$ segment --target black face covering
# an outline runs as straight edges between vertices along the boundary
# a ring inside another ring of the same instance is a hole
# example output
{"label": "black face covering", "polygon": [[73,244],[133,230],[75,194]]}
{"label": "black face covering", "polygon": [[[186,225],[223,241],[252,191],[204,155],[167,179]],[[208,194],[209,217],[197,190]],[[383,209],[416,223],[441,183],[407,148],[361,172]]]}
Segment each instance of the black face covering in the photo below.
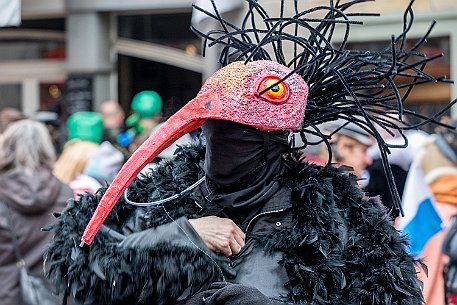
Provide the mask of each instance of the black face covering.
{"label": "black face covering", "polygon": [[221,187],[241,187],[249,183],[258,173],[266,164],[279,157],[288,150],[288,144],[286,132],[263,132],[248,126],[227,121],[215,120],[208,120],[202,127],[207,142],[204,169],[208,177],[217,185]]}
{"label": "black face covering", "polygon": [[208,178],[202,191],[208,200],[224,208],[224,212],[231,218],[236,220],[243,229],[250,219],[259,212],[278,190],[280,186],[276,178],[282,169],[282,156],[288,149],[287,135],[283,132],[271,133],[263,132],[247,126],[227,121],[208,120],[202,127],[207,141],[204,169]]}

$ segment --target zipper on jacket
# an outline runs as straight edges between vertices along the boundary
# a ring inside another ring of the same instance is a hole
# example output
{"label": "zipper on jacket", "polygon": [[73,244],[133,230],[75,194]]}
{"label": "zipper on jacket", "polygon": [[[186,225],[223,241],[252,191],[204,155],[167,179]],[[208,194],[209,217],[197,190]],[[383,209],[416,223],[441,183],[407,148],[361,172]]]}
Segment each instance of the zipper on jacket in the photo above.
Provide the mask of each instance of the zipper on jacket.
{"label": "zipper on jacket", "polygon": [[264,215],[276,213],[282,212],[286,210],[284,207],[283,209],[275,210],[270,211],[262,212],[256,215],[251,219],[246,227],[245,233],[247,233],[252,222],[257,218]]}

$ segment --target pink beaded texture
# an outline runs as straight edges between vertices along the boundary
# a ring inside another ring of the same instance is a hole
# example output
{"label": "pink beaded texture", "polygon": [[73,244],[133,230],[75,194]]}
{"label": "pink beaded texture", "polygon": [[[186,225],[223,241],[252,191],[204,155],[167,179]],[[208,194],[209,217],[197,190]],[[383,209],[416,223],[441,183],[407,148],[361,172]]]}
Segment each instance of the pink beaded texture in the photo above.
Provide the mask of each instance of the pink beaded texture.
{"label": "pink beaded texture", "polygon": [[[266,60],[245,63],[241,62],[234,62],[218,71],[206,81],[198,95],[211,97],[206,106],[209,110],[213,104],[211,101],[217,100],[217,106],[222,108],[208,116],[211,118],[227,120],[251,126],[267,131],[286,130],[297,131],[301,129],[308,93],[308,87],[304,80],[296,73],[284,78],[292,72],[286,67],[278,63]],[[273,77],[282,81],[289,91],[287,100],[280,103],[274,100],[270,100],[266,94],[259,96],[259,84],[267,77]]]}

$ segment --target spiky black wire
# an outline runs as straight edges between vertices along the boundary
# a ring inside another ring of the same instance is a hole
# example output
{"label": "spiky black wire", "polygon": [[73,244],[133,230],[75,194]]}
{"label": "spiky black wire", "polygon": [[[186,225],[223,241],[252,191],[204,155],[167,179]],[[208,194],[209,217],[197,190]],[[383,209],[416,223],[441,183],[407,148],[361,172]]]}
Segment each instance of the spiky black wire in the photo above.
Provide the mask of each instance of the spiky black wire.
{"label": "spiky black wire", "polygon": [[[297,0],[293,2],[294,16],[285,17],[285,0],[280,1],[279,17],[270,17],[265,9],[255,0],[247,0],[247,12],[239,27],[224,20],[213,1],[214,14],[195,6],[194,7],[220,23],[221,29],[203,33],[194,27],[193,31],[205,39],[205,45],[209,46],[218,45],[223,47],[218,61],[224,66],[235,60],[253,61],[258,60],[273,60],[292,69],[291,74],[296,73],[302,76],[309,86],[309,93],[301,137],[306,143],[306,134],[310,133],[321,137],[331,153],[328,135],[324,135],[319,129],[320,124],[341,119],[356,124],[372,135],[377,141],[389,187],[393,195],[395,206],[403,216],[401,202],[387,157],[391,147],[406,147],[408,141],[403,131],[419,127],[431,122],[448,128],[437,119],[457,101],[452,102],[433,117],[427,117],[404,108],[403,103],[410,93],[414,86],[430,82],[451,82],[444,77],[434,77],[424,72],[425,65],[443,54],[428,57],[418,51],[426,42],[435,24],[434,21],[424,36],[408,49],[406,40],[414,19],[412,7],[415,0],[411,0],[403,16],[403,32],[396,37],[392,36],[391,42],[384,48],[379,51],[346,49],[351,25],[363,23],[351,18],[365,16],[376,16],[380,14],[360,13],[346,13],[347,10],[358,4],[376,0],[329,1],[329,6],[320,6],[300,11]],[[385,142],[380,133],[379,128],[393,134],[393,130],[404,138],[404,145],[393,145]],[[332,40],[337,26],[344,26],[342,39],[336,46]],[[285,46],[292,43],[293,55],[291,60],[286,60]],[[420,122],[409,126],[404,119],[405,114],[416,118]],[[324,16],[320,18],[312,17],[319,13]],[[397,77],[402,77],[402,84],[397,81]],[[304,32],[308,35],[297,35]]]}

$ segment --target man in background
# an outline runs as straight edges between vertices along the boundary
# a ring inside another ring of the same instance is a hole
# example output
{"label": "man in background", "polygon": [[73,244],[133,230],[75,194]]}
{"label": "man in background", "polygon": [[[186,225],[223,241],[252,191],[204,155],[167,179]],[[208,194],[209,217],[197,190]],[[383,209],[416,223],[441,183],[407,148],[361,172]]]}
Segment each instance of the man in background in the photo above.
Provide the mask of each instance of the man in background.
{"label": "man in background", "polygon": [[112,100],[108,100],[101,103],[99,110],[103,117],[104,133],[104,140],[106,140],[113,144],[115,144],[117,140],[117,136],[124,131],[125,127],[124,123],[125,117],[125,112],[117,102]]}
{"label": "man in background", "polygon": [[[360,178],[366,178],[366,168],[371,165],[373,161],[368,152],[368,148],[374,144],[374,140],[373,137],[360,127],[352,123],[349,123],[337,131],[335,147],[337,151],[336,154],[337,160],[341,165],[345,165],[353,168],[353,173]],[[359,180],[359,185],[363,187],[366,183],[366,179]]]}

